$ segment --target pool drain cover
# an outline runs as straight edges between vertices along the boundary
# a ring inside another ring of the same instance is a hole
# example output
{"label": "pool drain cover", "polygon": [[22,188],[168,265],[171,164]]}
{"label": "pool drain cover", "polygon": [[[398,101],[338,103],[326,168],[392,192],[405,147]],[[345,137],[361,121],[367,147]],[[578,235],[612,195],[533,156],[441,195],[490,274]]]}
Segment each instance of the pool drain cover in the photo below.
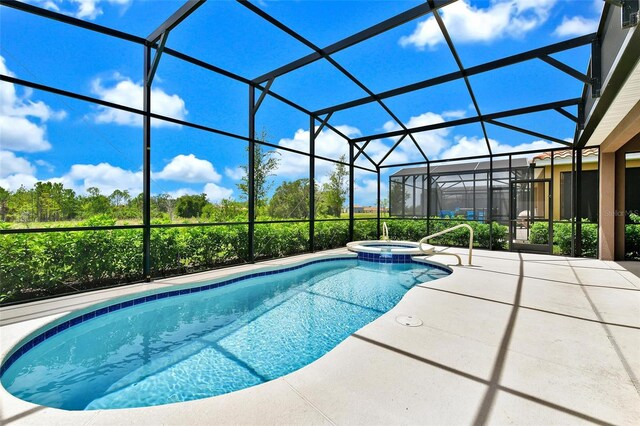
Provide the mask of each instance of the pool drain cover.
{"label": "pool drain cover", "polygon": [[401,324],[406,326],[413,327],[417,327],[422,325],[423,324],[422,320],[414,316],[406,315],[396,316],[396,321]]}

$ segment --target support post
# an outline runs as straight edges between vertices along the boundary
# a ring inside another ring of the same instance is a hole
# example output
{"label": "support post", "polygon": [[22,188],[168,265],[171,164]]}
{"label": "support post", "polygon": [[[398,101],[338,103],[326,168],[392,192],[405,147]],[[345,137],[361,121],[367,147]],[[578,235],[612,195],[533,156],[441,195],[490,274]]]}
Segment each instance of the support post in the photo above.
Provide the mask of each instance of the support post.
{"label": "support post", "polygon": [[425,218],[427,209],[426,205],[425,188],[425,181],[427,180],[426,175],[422,174],[421,176],[420,174],[421,180],[421,196],[420,194],[421,200],[421,217]]}
{"label": "support post", "polygon": [[576,214],[575,231],[575,257],[582,257],[582,211],[581,207],[582,191],[582,151],[578,150],[576,153],[576,188],[575,186],[576,194],[575,198],[576,200],[575,210]]}
{"label": "support post", "polygon": [[600,152],[599,173],[599,195],[598,234],[598,255],[600,260],[615,260],[615,231],[616,187],[617,182],[616,179],[616,153],[612,152]]}
{"label": "support post", "polygon": [[376,168],[377,172],[377,239],[380,240],[381,228],[381,179],[380,168],[378,167]]}
{"label": "support post", "polygon": [[150,198],[151,190],[150,186],[151,178],[151,161],[150,157],[151,141],[151,82],[149,79],[151,67],[151,46],[144,47],[143,108],[144,112],[143,121],[143,210],[142,214],[143,224],[143,275],[146,282],[151,282],[151,245],[150,247],[151,231],[150,225],[151,219]]}
{"label": "support post", "polygon": [[554,157],[553,152],[551,152],[550,165],[550,169],[551,173],[549,187],[549,203],[548,201],[549,209],[549,217],[550,221],[549,230],[549,248],[550,250],[549,254],[553,254],[554,228],[554,192],[555,182]]}
{"label": "support post", "polygon": [[412,216],[416,217],[416,184],[417,176],[415,175],[413,175],[413,180],[412,187],[413,185],[412,191],[412,195],[413,199],[412,204]]}
{"label": "support post", "polygon": [[349,240],[354,242],[354,185],[355,181],[354,170],[354,142],[349,141]]}
{"label": "support post", "polygon": [[601,46],[599,38],[595,38],[591,44],[591,94],[592,98],[600,97],[601,93],[602,76],[601,65]]}
{"label": "support post", "polygon": [[427,217],[427,221],[426,225],[427,235],[430,235],[431,231],[430,229],[431,203],[431,195],[432,197],[431,188],[431,178],[430,163],[427,163],[427,194],[426,199],[427,209],[426,213]]}
{"label": "support post", "polygon": [[576,202],[575,184],[576,178],[576,151],[575,146],[572,152],[571,175],[571,216],[570,214],[571,222],[571,242],[571,256],[574,257],[576,256],[575,251],[575,226],[576,208],[575,210]]}
{"label": "support post", "polygon": [[[392,196],[391,198],[392,190],[392,182],[391,175],[389,175],[388,180],[389,195],[388,206],[388,217],[391,218],[392,214],[392,208],[391,210],[392,204]],[[380,167],[377,168],[380,169]]]}
{"label": "support post", "polygon": [[315,141],[316,137],[315,126],[315,118],[310,115],[310,125],[309,129],[310,141],[309,153],[310,151],[309,164],[309,252],[314,252],[314,248],[315,244],[314,240],[315,228]]}
{"label": "support post", "polygon": [[406,218],[406,183],[408,178],[406,176],[402,176],[402,193],[401,191],[402,197],[401,196],[402,203],[401,214],[403,219]]}
{"label": "support post", "polygon": [[513,183],[512,181],[517,179],[512,174],[512,155],[509,155],[509,168],[508,177],[507,181],[509,186],[508,191],[508,195],[509,199],[508,204],[508,210],[509,214],[508,219],[508,228],[509,242],[508,247],[511,252],[513,249],[513,241],[515,236],[513,232],[514,228],[514,221],[517,217],[517,212],[515,212],[515,205],[513,197]]}
{"label": "support post", "polygon": [[[473,216],[473,220],[476,221],[478,216],[476,210],[476,190],[477,172],[474,171],[473,176],[473,181],[472,204]],[[466,190],[465,192],[465,199],[466,197]],[[467,201],[466,199],[465,202]]]}
{"label": "support post", "polygon": [[493,251],[493,154],[490,157],[489,182],[488,207],[488,215],[487,215],[489,226],[489,249]]}
{"label": "support post", "polygon": [[252,264],[255,260],[254,242],[255,226],[255,206],[256,202],[255,191],[255,108],[255,89],[251,84],[249,87],[249,104],[248,127],[249,146],[248,159],[248,192],[247,196],[248,208],[248,261]]}

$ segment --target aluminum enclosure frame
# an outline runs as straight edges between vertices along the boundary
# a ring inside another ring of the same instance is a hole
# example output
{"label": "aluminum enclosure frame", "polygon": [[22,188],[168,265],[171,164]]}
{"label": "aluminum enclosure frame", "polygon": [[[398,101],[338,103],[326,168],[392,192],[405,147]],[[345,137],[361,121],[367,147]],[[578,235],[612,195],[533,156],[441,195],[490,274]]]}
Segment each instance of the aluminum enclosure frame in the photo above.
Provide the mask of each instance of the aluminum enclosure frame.
{"label": "aluminum enclosure frame", "polygon": [[[272,221],[258,221],[255,216],[254,159],[254,146],[259,145],[280,149],[309,157],[310,217],[305,221],[291,220],[281,222],[309,222],[309,252],[314,251],[315,199],[315,160],[342,163],[336,159],[316,155],[316,138],[325,127],[343,138],[349,149],[349,160],[344,164],[349,170],[349,220],[349,235],[353,240],[354,228],[354,205],[355,169],[377,174],[377,229],[380,236],[381,172],[385,168],[424,164],[428,170],[431,165],[451,161],[489,159],[491,163],[489,183],[493,181],[492,176],[493,159],[514,153],[492,153],[486,124],[491,124],[567,146],[576,153],[579,130],[585,127],[583,110],[586,95],[537,105],[532,105],[483,115],[468,77],[532,60],[541,60],[591,87],[594,94],[599,92],[600,77],[597,73],[598,67],[590,66],[588,75],[576,70],[548,55],[590,45],[596,58],[601,44],[597,33],[568,40],[471,67],[464,67],[439,11],[457,0],[438,0],[426,2],[325,47],[318,46],[300,35],[253,3],[246,0],[237,0],[239,7],[244,7],[313,51],[314,52],[264,74],[253,78],[242,76],[167,47],[171,31],[203,5],[207,0],[189,0],[148,36],[144,38],[14,0],[0,0],[0,7],[7,7],[99,33],[140,45],[143,49],[142,61],[144,65],[144,101],[142,110],[117,104],[8,75],[0,75],[0,81],[11,83],[143,116],[142,150],[143,154],[143,224],[105,227],[75,227],[20,230],[16,229],[0,230],[0,234],[121,229],[143,229],[143,276],[145,281],[152,281],[150,237],[153,227],[216,226],[222,223],[207,223],[155,225],[151,223],[150,203],[151,195],[151,119],[161,120],[228,137],[249,145],[248,168],[248,221],[232,223],[248,225],[248,262],[255,262],[254,232],[256,224],[273,223]],[[458,67],[457,71],[378,93],[372,91],[331,56],[336,53],[402,25],[430,14],[434,16],[448,47]],[[168,55],[244,84],[248,89],[248,112],[247,135],[240,135],[206,125],[164,116],[151,111],[151,92],[154,74],[163,55]],[[275,79],[320,60],[326,61],[363,90],[367,96],[313,111],[274,92],[271,86]],[[385,99],[462,79],[476,111],[475,116],[409,129],[384,102]],[[310,129],[309,153],[258,140],[255,134],[255,117],[267,95],[308,116]],[[489,155],[436,160],[428,158],[414,137],[416,133],[472,123],[480,123]],[[332,113],[374,102],[381,106],[401,130],[350,138],[331,124]],[[559,137],[507,124],[499,119],[527,114],[540,111],[555,111],[576,126],[576,136],[572,142],[567,142]],[[395,148],[402,143],[413,143],[423,157],[423,161],[403,164],[390,164],[384,163]],[[400,136],[399,140],[378,163],[366,153],[370,141]],[[575,210],[576,240],[580,241],[580,212]],[[361,154],[372,167],[354,164]],[[565,108],[578,107],[575,115]],[[576,254],[581,254],[578,244]]]}

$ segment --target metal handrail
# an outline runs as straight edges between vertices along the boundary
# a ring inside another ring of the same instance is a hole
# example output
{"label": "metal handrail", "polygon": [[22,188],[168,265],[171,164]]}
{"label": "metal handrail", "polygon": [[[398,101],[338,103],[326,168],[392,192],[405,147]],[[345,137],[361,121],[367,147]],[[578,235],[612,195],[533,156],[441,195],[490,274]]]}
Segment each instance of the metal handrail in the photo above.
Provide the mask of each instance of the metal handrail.
{"label": "metal handrail", "polygon": [[383,222],[383,231],[382,235],[381,240],[389,240],[389,230],[387,225],[386,222]]}
{"label": "metal handrail", "polygon": [[[460,224],[455,226],[425,237],[419,241],[419,248],[423,253],[427,253],[427,250],[423,249],[423,244],[428,240],[447,233],[452,231],[461,227],[465,227],[469,229],[470,234],[469,245],[468,264],[471,265],[472,263],[473,235],[474,236],[473,228],[467,224]],[[462,265],[461,257],[456,254],[452,253],[436,252],[437,254],[450,255],[455,256],[458,260],[458,265]]]}

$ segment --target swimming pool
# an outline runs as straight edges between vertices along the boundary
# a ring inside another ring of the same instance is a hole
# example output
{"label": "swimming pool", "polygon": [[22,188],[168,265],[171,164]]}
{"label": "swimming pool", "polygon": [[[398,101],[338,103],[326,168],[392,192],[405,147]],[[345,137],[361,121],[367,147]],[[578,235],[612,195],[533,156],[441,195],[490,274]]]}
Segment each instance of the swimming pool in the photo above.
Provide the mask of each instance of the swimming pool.
{"label": "swimming pool", "polygon": [[40,330],[3,363],[1,381],[4,387],[15,396],[37,404],[72,410],[109,409],[157,405],[215,396],[263,383],[301,368],[322,356],[351,334],[392,308],[413,285],[448,275],[449,269],[423,263],[382,264],[349,258],[315,261],[282,270],[271,271],[144,296],[79,312]]}

